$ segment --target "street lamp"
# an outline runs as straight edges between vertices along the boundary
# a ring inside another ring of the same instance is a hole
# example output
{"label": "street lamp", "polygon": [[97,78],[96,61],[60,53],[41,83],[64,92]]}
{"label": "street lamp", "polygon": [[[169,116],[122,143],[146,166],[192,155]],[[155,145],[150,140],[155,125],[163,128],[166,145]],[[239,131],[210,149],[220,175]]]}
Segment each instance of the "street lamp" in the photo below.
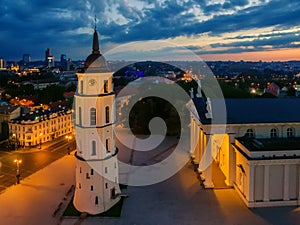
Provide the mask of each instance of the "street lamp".
{"label": "street lamp", "polygon": [[15,146],[14,150],[17,150],[17,137],[15,133],[12,134],[14,140],[14,144]]}
{"label": "street lamp", "polygon": [[72,138],[72,136],[67,135],[66,138],[68,142],[68,148],[67,146],[68,154],[69,156],[70,154],[70,141]]}
{"label": "street lamp", "polygon": [[16,164],[17,171],[16,172],[17,184],[21,183],[20,182],[20,163],[22,163],[22,160],[16,159],[14,161]]}
{"label": "street lamp", "polygon": [[43,133],[40,133],[39,136],[39,149],[41,149],[41,140]]}

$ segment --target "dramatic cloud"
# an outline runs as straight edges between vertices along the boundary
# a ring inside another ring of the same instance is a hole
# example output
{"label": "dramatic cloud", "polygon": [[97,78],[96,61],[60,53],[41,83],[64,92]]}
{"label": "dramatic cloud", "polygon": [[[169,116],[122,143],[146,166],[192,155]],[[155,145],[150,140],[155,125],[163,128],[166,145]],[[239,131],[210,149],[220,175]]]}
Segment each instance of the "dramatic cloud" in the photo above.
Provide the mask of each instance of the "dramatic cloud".
{"label": "dramatic cloud", "polygon": [[94,24],[94,16],[97,15],[97,28],[100,33],[101,50],[105,51],[114,46],[134,41],[163,40],[173,41],[200,54],[209,54],[234,53],[260,51],[268,51],[281,48],[299,48],[300,4],[298,0],[190,0],[108,0],[104,1],[94,0],[71,0],[57,1],[33,0],[29,1],[21,0],[10,1],[4,0],[0,6],[1,46],[0,57],[10,60],[19,60],[24,53],[30,53],[34,59],[42,59],[46,48],[50,47],[57,58],[61,52],[74,59],[83,59],[90,52],[92,35]]}

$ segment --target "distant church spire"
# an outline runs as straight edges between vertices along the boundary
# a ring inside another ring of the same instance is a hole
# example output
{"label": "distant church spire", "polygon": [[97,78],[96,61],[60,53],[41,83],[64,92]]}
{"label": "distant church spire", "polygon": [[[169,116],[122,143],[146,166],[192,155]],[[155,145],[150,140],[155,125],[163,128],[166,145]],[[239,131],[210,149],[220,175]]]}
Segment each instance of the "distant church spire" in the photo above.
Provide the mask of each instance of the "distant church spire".
{"label": "distant church spire", "polygon": [[95,23],[94,32],[93,41],[93,45],[92,54],[100,54],[99,47],[99,43],[97,29],[96,25],[97,21],[96,14],[95,17]]}

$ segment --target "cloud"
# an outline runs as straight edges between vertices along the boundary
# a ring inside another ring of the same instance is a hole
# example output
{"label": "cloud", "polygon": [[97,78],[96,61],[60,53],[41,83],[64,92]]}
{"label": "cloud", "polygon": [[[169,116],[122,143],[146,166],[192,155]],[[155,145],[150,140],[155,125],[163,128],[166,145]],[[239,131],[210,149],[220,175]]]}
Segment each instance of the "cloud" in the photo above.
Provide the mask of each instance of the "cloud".
{"label": "cloud", "polygon": [[[179,37],[193,38],[207,32],[210,37],[217,37],[224,36],[224,42],[211,45],[214,49],[207,51],[224,51],[215,48],[229,48],[225,51],[252,51],[246,46],[252,46],[255,50],[266,45],[271,45],[275,48],[284,47],[294,48],[298,46],[292,43],[298,41],[292,29],[300,25],[300,5],[298,0],[285,1],[281,0],[238,0],[214,1],[217,2],[194,0],[109,0],[105,1],[93,0],[69,0],[59,1],[33,0],[29,1],[19,0],[12,1],[4,0],[0,6],[0,23],[1,31],[0,42],[3,43],[0,56],[9,59],[19,59],[23,53],[29,53],[34,58],[43,58],[45,48],[50,47],[57,56],[61,53],[67,53],[69,57],[83,59],[90,51],[93,23],[95,13],[98,19],[97,27],[100,34],[101,49],[105,51],[106,47],[134,41],[161,40]],[[277,30],[269,33],[254,35],[243,34],[232,38],[232,42],[228,43],[231,39],[225,36],[225,33],[249,30],[263,29],[273,27]],[[242,39],[255,39],[250,41],[246,40],[242,43]],[[198,47],[191,47],[196,52]],[[279,32],[286,30],[285,34]]]}

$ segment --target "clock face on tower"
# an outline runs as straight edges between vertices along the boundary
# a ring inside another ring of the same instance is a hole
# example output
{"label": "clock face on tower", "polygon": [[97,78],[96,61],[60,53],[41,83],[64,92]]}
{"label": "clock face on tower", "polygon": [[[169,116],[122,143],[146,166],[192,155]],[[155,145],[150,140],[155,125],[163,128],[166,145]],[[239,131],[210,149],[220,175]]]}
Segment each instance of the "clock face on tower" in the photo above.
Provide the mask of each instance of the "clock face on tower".
{"label": "clock face on tower", "polygon": [[94,79],[90,79],[89,81],[89,85],[92,86],[96,84],[96,80]]}

